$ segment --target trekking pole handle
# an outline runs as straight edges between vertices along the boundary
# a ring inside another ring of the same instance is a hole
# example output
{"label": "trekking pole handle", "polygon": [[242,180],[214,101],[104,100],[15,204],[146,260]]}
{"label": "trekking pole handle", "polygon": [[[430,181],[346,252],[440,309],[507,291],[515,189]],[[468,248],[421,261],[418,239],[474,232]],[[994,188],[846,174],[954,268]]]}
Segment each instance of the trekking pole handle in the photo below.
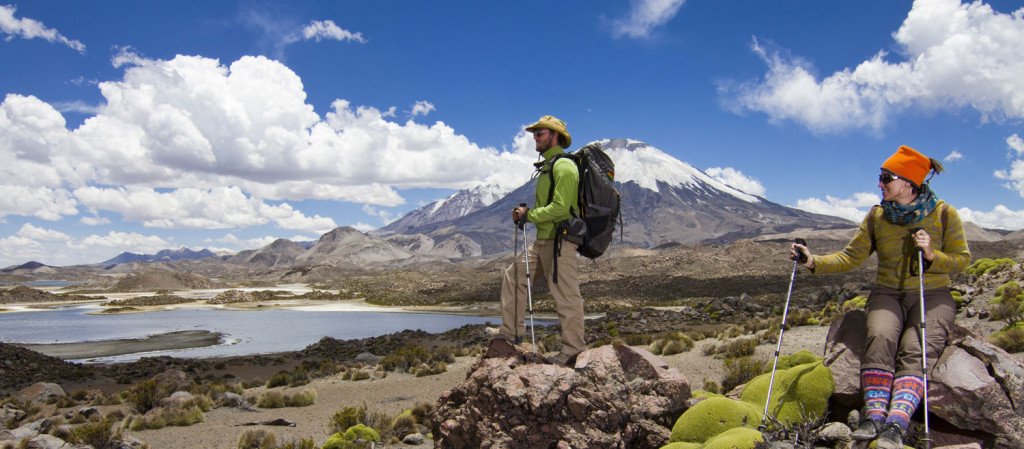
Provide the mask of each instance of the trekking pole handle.
{"label": "trekking pole handle", "polygon": [[[808,260],[807,254],[797,248],[796,253],[798,254],[790,259],[796,261],[801,264],[806,263]],[[806,247],[807,243],[805,239],[801,238],[796,238],[795,243]]]}
{"label": "trekking pole handle", "polygon": [[[912,237],[920,231],[924,230],[924,228],[920,227],[915,227],[910,230],[910,236]],[[916,247],[916,251],[919,252],[923,252],[923,248],[919,247]]]}
{"label": "trekking pole handle", "polygon": [[[922,262],[923,262],[922,257],[924,249],[915,245],[915,249],[914,254],[915,259],[911,260],[910,273],[911,275],[916,276],[920,275],[923,271]],[[916,233],[925,229],[921,227],[915,227],[910,230],[910,236],[912,239]],[[914,266],[914,262],[917,262],[917,269],[915,273]]]}
{"label": "trekking pole handle", "polygon": [[[518,220],[515,221],[515,224],[521,229],[523,229],[526,223],[526,217],[524,216],[520,216]],[[519,208],[527,207],[527,203],[523,202],[519,203]],[[514,211],[519,209],[518,208],[514,208]]]}

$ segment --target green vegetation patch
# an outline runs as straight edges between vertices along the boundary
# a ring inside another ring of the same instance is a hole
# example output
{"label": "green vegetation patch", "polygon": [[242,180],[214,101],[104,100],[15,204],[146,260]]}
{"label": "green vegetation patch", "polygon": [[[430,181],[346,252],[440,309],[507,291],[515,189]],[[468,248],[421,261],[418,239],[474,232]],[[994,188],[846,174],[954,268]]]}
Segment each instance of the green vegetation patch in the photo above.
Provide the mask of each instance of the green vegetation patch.
{"label": "green vegetation patch", "polygon": [[670,442],[679,442],[704,443],[713,437],[727,430],[739,427],[756,427],[760,422],[762,411],[750,402],[739,401],[724,397],[716,396],[704,400],[687,410],[676,422],[672,429]]}
{"label": "green vegetation patch", "polygon": [[737,427],[726,431],[708,440],[702,449],[753,449],[756,445],[764,440],[764,436],[758,430],[742,427]]}
{"label": "green vegetation patch", "polygon": [[965,271],[969,274],[980,276],[991,273],[995,273],[1003,270],[1008,267],[1012,266],[1016,263],[1013,260],[1006,258],[995,259],[981,258],[972,263]]}
{"label": "green vegetation patch", "polygon": [[[824,416],[828,404],[828,400],[834,391],[834,381],[830,369],[823,365],[821,359],[805,350],[795,353],[787,358],[780,357],[779,366],[776,370],[768,411],[780,422],[786,425],[798,425]],[[746,384],[741,396],[742,400],[763,407],[768,395],[768,388],[771,381],[771,373],[767,372],[755,378]]]}
{"label": "green vegetation patch", "polygon": [[995,333],[988,337],[989,342],[1005,350],[1010,353],[1024,352],[1024,322],[1017,322],[1014,326],[1005,328],[1000,331]]}

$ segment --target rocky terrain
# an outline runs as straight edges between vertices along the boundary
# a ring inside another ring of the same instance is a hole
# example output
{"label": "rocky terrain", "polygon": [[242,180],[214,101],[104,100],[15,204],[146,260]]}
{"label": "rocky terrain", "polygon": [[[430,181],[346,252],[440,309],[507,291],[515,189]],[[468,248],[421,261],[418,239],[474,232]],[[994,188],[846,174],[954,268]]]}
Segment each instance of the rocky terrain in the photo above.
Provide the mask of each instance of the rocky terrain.
{"label": "rocky terrain", "polygon": [[[318,405],[298,415],[292,412],[271,413],[246,419],[253,422],[271,416],[302,416],[300,430],[277,432],[323,443],[331,416],[355,397],[395,414],[420,402],[432,403],[463,379],[489,342],[482,325],[473,325],[438,334],[410,331],[374,338],[346,341],[326,338],[302,351],[269,356],[192,360],[164,357],[146,358],[134,363],[107,365],[75,365],[7,344],[0,344],[0,396],[15,395],[37,382],[57,383],[73,397],[96,394],[107,398],[170,370],[179,372],[197,384],[246,384],[245,397],[268,388],[256,387],[284,370],[294,377],[302,373],[321,395]],[[698,341],[696,346],[679,355],[663,355],[669,363],[686,373],[693,390],[726,385],[722,356],[709,347],[758,334],[770,334],[771,320],[779,318],[793,264],[786,259],[789,242],[740,240],[726,245],[704,244],[676,245],[647,249],[618,246],[597,261],[581,261],[582,285],[588,314],[600,314],[587,321],[587,341],[596,347],[613,342],[646,348],[660,337],[679,331]],[[496,302],[500,271],[510,262],[510,255],[496,260],[390,270],[347,272],[323,286],[347,290],[347,300],[356,296],[378,304],[431,306]],[[841,275],[815,276],[799,271],[794,286],[789,325],[812,324],[806,338],[802,327],[794,327],[787,337],[820,355],[825,343],[824,324],[835,318],[836,308],[866,289],[874,277],[871,264]],[[996,276],[957,275],[955,281],[967,301],[961,313],[966,327],[987,335],[1001,325],[978,317],[997,286],[1009,279],[1024,279],[1019,270]],[[108,282],[104,286],[127,290],[164,288],[174,282],[223,288],[248,282],[245,278],[209,280],[197,273],[184,277],[162,270],[143,276],[119,276],[122,282]],[[233,447],[241,430],[223,426],[243,419],[216,408],[207,412],[207,422],[193,425],[225,436],[212,447]],[[1024,248],[1013,241],[971,242],[974,258],[1024,259]],[[154,447],[181,447],[170,442],[191,432],[173,427],[131,433]],[[668,420],[657,413],[633,426],[635,437],[657,442],[649,423]],[[557,349],[557,325],[537,329],[540,350]],[[808,240],[815,254],[841,249],[845,240]],[[534,291],[537,311],[553,311],[554,305],[542,284]],[[54,400],[40,411],[67,412],[72,400]],[[437,366],[445,359],[449,370],[419,378],[411,373]],[[397,396],[401,382],[434,386]],[[367,373],[367,387],[350,388],[354,371]],[[775,350],[769,340],[758,342],[758,355]],[[34,416],[23,416],[6,424],[19,424]],[[101,413],[117,416],[112,405]],[[348,392],[334,397],[332,387]],[[120,414],[132,413],[122,404]],[[393,442],[390,447],[413,447]],[[446,355],[438,348],[453,348]],[[31,298],[39,295],[23,290]]]}

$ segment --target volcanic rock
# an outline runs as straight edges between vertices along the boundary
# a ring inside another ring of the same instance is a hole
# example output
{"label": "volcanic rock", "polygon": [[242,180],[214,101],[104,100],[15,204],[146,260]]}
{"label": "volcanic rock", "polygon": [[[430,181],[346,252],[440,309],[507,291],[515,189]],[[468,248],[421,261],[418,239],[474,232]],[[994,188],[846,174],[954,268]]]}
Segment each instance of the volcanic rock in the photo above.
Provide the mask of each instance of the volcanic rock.
{"label": "volcanic rock", "polygon": [[[981,338],[965,328],[954,323],[950,329],[947,345],[930,371],[928,383],[930,433],[934,446],[977,443],[984,447],[1011,449],[1024,447],[1024,362]],[[864,337],[866,330],[866,311],[859,309],[849,312],[832,324],[827,337],[825,363],[832,371],[835,382],[835,392],[832,397],[833,409],[859,409],[863,403],[860,391],[860,361],[864,348]],[[915,417],[915,421],[923,421],[923,403]]]}
{"label": "volcanic rock", "polygon": [[627,346],[606,345],[580,353],[574,367],[529,363],[533,356],[497,339],[488,351],[471,369],[464,382],[442,395],[432,417],[435,448],[520,448],[555,447],[658,448],[668,443],[670,437],[669,426],[685,410],[690,394],[690,384],[683,375],[649,352]]}

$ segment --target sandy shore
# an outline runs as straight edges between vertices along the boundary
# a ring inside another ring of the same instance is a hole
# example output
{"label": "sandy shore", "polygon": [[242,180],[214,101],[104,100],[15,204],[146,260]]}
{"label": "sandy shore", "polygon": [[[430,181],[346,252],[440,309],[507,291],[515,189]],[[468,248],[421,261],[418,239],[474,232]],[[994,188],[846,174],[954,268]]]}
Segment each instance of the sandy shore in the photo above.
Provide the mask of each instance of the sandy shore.
{"label": "sandy shore", "polygon": [[17,345],[46,355],[67,360],[73,360],[166,350],[193,348],[216,345],[222,343],[223,333],[204,330],[185,330],[152,335],[138,339],[123,339],[65,343],[41,344],[21,344]]}

